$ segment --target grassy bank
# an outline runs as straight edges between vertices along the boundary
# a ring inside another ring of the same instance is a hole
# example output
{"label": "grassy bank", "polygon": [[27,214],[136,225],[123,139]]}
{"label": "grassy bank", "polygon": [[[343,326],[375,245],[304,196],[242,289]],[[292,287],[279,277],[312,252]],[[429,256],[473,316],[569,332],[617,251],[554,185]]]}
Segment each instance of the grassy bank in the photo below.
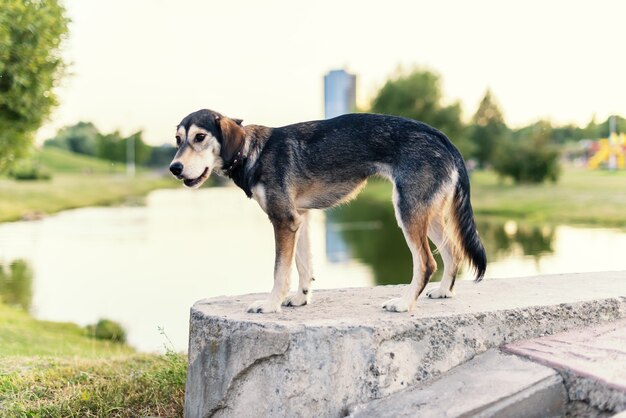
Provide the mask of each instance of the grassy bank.
{"label": "grassy bank", "polygon": [[105,417],[170,416],[181,416],[182,412],[186,367],[186,357],[172,352],[165,355],[137,354],[132,348],[125,345],[95,340],[87,336],[85,330],[73,324],[39,321],[19,309],[0,304],[0,417]]}
{"label": "grassy bank", "polygon": [[[513,220],[533,224],[570,224],[615,227],[626,228],[626,172],[614,172],[565,169],[559,181],[555,184],[550,183],[539,185],[522,185],[516,186],[506,182],[501,182],[493,172],[487,171],[473,173],[471,180],[472,203],[475,213],[479,216],[500,221]],[[360,198],[390,200],[392,186],[386,181],[373,181],[366,189]]]}
{"label": "grassy bank", "polygon": [[[86,330],[75,324],[37,320],[23,310],[0,303],[0,417],[102,417],[181,416],[186,372],[186,357],[172,352],[165,355],[138,354],[130,346],[91,338]],[[126,177],[124,166],[70,153],[56,149],[45,149],[33,155],[32,160],[52,174],[52,179],[47,181],[18,181],[0,177],[0,222],[39,216],[77,207],[112,205],[139,199],[153,189],[178,186],[175,181],[140,169],[135,177]]]}
{"label": "grassy bank", "polygon": [[72,323],[65,323],[37,320],[21,309],[10,307],[0,303],[0,357],[13,356],[58,356],[65,357],[78,356],[86,358],[97,358],[107,355],[125,355],[134,353],[133,349],[125,345],[89,338],[84,328]]}
{"label": "grassy bank", "polygon": [[131,178],[118,174],[91,174],[87,175],[67,174],[55,174],[50,181],[16,181],[5,179],[0,179],[0,222],[17,220],[45,214],[51,214],[68,209],[90,206],[105,206],[123,203],[129,200],[138,198],[158,188],[174,187],[178,185],[172,180],[147,173],[143,173]]}
{"label": "grassy bank", "polygon": [[139,170],[135,177],[126,177],[124,165],[116,165],[96,159],[69,153],[61,150],[46,148],[35,155],[33,159],[42,164],[53,173],[52,179],[47,181],[17,181],[6,178],[0,178],[0,222],[16,220],[54,213],[67,209],[90,206],[105,206],[123,203],[131,199],[136,199],[158,188],[174,187],[178,184],[171,178],[159,176],[144,170]]}

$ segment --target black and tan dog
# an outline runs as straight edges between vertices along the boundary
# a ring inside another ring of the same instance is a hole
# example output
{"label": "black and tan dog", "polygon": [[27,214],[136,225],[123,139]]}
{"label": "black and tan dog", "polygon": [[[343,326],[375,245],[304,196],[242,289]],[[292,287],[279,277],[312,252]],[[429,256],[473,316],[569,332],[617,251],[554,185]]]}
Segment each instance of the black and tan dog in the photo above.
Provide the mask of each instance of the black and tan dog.
{"label": "black and tan dog", "polygon": [[[311,302],[312,271],[307,219],[308,210],[332,207],[353,198],[372,175],[380,175],[393,182],[393,202],[398,223],[403,231],[413,259],[413,278],[403,296],[386,302],[383,308],[389,311],[400,312],[411,310],[437,266],[429,247],[429,236],[442,255],[445,268],[440,287],[429,292],[431,298],[451,297],[459,264],[467,258],[475,269],[477,282],[483,277],[486,267],[486,255],[476,229],[470,202],[470,185],[464,162],[459,152],[445,135],[426,124],[404,118],[373,114],[349,114],[327,120],[307,122],[276,128],[253,125],[242,126],[242,120],[229,118],[210,110],[200,110],[185,117],[177,127],[176,138],[178,151],[170,167],[171,172],[189,187],[199,187],[213,171],[233,179],[249,198],[254,198],[267,214],[274,228],[276,247],[274,283],[269,299],[255,302],[248,308],[248,312],[268,313],[280,311],[282,305],[297,307]],[[300,284],[296,295],[287,298],[291,267],[295,258]]]}

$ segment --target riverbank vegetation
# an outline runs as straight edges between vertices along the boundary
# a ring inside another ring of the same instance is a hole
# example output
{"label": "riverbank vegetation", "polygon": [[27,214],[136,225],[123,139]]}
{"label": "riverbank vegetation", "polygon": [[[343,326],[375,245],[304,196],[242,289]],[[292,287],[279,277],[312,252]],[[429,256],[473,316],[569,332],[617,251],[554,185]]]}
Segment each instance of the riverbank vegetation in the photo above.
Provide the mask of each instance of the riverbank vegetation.
{"label": "riverbank vegetation", "polygon": [[90,338],[86,329],[73,324],[37,320],[21,309],[0,304],[0,417],[66,417],[70,416],[93,417],[182,416],[182,411],[186,370],[186,356],[169,351],[165,355],[151,354],[138,354],[128,345]]}
{"label": "riverbank vegetation", "polygon": [[68,209],[90,206],[108,206],[137,200],[151,191],[159,188],[174,187],[178,185],[171,177],[162,175],[146,170],[140,170],[132,177],[125,175],[125,165],[113,164],[97,159],[74,154],[58,149],[46,148],[35,153],[31,159],[36,163],[41,164],[53,173],[49,180],[21,181],[5,177],[0,179],[0,222],[36,218]]}

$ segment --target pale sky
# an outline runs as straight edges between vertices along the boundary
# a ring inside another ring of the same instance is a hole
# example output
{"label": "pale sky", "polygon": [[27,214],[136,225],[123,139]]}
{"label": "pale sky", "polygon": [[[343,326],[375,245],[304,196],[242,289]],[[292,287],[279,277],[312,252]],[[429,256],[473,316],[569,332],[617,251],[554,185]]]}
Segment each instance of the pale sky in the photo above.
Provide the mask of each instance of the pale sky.
{"label": "pale sky", "polygon": [[323,75],[331,69],[344,68],[358,76],[357,100],[365,104],[399,67],[423,66],[441,73],[445,101],[461,100],[466,120],[471,117],[486,89],[491,87],[510,126],[520,126],[546,117],[556,123],[586,124],[594,114],[602,120],[612,113],[626,115],[626,3],[618,0],[568,1],[529,0],[520,2],[482,0],[462,1],[379,1],[327,0],[307,1],[219,0],[65,0],[72,23],[64,51],[71,70],[59,90],[60,104],[38,136],[39,140],[52,136],[58,128],[83,120],[93,122],[103,132],[119,129],[126,134],[142,129],[147,143],[172,142],[175,125],[188,113],[206,107],[251,123],[276,126],[323,117]]}

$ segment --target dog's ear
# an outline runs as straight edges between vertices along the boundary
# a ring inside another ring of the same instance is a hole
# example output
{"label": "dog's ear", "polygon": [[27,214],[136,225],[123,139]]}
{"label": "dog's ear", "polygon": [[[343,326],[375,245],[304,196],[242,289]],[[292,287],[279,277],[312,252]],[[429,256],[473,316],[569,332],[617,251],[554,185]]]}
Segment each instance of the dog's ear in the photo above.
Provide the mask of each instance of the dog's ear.
{"label": "dog's ear", "polygon": [[230,163],[233,159],[238,151],[242,148],[245,137],[245,131],[241,125],[242,121],[241,119],[232,119],[224,116],[216,117],[216,123],[219,128],[222,138],[220,156],[225,163]]}

